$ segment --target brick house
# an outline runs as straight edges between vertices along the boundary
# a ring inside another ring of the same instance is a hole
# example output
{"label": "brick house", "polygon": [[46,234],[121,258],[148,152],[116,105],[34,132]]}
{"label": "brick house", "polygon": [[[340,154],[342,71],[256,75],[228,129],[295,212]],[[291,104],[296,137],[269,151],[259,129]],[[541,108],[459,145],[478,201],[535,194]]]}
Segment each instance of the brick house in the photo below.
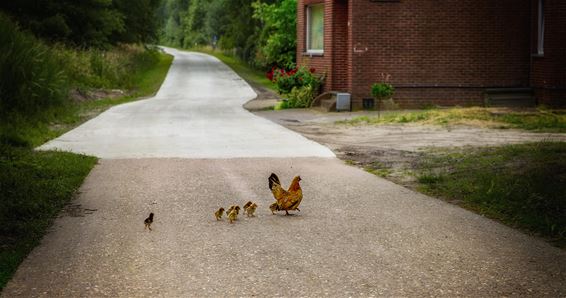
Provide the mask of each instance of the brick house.
{"label": "brick house", "polygon": [[364,98],[370,97],[370,85],[380,79],[382,73],[391,74],[391,83],[396,87],[395,101],[403,107],[418,107],[430,104],[445,105],[483,105],[486,97],[501,91],[511,97],[512,93],[527,93],[530,101],[553,106],[566,106],[566,1],[562,0],[313,0],[298,0],[297,19],[297,61],[299,66],[315,67],[319,73],[326,73],[325,91],[351,92],[353,108],[360,108]]}

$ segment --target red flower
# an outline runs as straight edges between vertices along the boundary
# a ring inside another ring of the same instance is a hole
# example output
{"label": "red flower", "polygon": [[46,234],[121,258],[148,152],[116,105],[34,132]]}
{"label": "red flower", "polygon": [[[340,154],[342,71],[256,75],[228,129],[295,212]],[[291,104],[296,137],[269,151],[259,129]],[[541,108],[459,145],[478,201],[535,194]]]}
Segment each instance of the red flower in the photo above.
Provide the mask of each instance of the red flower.
{"label": "red flower", "polygon": [[316,69],[312,67],[308,70],[312,73],[315,73]]}

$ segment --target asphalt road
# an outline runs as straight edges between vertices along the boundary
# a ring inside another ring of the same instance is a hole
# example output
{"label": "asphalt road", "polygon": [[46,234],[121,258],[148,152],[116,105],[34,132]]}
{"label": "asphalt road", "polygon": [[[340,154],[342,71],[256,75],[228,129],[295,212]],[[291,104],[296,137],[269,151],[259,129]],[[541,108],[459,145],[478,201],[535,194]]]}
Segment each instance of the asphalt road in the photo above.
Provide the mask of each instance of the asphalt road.
{"label": "asphalt road", "polygon": [[[6,297],[87,297],[290,296],[478,296],[566,296],[566,253],[540,240],[450,204],[416,193],[345,164],[330,155],[326,149],[267,121],[262,120],[235,107],[248,98],[231,101],[226,109],[208,108],[205,99],[198,105],[192,103],[213,95],[193,94],[190,90],[213,92],[218,89],[194,87],[212,72],[217,79],[235,76],[215,59],[199,54],[175,53],[177,59],[166,82],[155,101],[169,101],[168,95],[180,97],[169,102],[180,107],[163,105],[169,116],[147,121],[179,132],[165,144],[155,141],[154,151],[121,144],[141,139],[142,128],[128,126],[129,121],[118,122],[122,130],[136,132],[116,139],[111,133],[105,137],[94,124],[99,123],[101,131],[110,126],[97,118],[47,146],[89,152],[104,157],[87,178],[76,201],[58,218],[50,232],[24,262],[2,294]],[[267,207],[273,200],[267,185],[267,178],[272,171],[278,174],[286,185],[294,175],[301,174],[304,197],[300,212],[293,216],[272,215]],[[235,224],[214,220],[213,213],[217,207],[244,203],[249,200],[256,201],[259,206],[256,218],[241,217]],[[215,133],[196,113],[190,112],[190,106],[197,106],[213,116],[215,127],[233,128],[231,110],[235,113],[234,120],[243,125],[230,136]],[[184,136],[174,124],[194,125],[193,137],[201,141],[192,147],[179,145],[175,151],[165,148]],[[122,117],[131,118],[133,124],[142,125],[144,117],[160,117],[153,114],[137,115],[153,102],[149,100],[133,104],[135,108]],[[278,143],[282,150],[278,151],[236,134],[254,134],[248,130],[270,132],[257,142]],[[107,149],[79,136],[88,131],[122,149]],[[250,88],[241,81],[218,92],[250,95],[240,90]],[[156,213],[152,232],[144,231],[143,220],[150,211]],[[211,144],[239,147],[234,154],[213,148]],[[174,112],[185,107],[198,124]],[[121,120],[112,109],[99,118]],[[148,127],[150,137],[160,140],[160,134]],[[175,88],[182,88],[188,92],[181,95]],[[202,79],[190,81],[191,75]],[[245,128],[246,120],[254,125]]]}

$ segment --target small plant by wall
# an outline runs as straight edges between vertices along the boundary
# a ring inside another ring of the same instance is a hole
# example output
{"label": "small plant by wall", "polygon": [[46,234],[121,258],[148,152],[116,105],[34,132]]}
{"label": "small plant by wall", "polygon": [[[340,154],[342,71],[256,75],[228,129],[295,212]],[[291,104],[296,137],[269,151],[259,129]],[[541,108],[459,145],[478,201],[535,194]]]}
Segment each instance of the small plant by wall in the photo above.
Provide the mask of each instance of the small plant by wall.
{"label": "small plant by wall", "polygon": [[380,111],[382,107],[384,101],[388,101],[387,102],[388,107],[395,107],[395,104],[392,98],[395,90],[393,86],[389,83],[390,75],[382,74],[381,82],[375,83],[372,86],[371,91],[372,95],[376,100],[377,103],[378,117],[380,116]]}

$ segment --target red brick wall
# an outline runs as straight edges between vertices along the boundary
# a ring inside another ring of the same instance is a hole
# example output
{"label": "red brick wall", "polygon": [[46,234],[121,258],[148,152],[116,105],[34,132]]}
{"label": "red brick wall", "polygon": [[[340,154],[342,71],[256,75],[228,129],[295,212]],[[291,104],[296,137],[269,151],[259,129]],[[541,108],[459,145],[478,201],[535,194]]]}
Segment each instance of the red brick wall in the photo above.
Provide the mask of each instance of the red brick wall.
{"label": "red brick wall", "polygon": [[403,0],[399,2],[379,3],[362,0],[358,1],[352,0],[352,43],[355,48],[352,60],[353,71],[352,86],[353,99],[359,104],[362,98],[370,96],[370,85],[379,79],[381,73],[391,74],[391,81],[397,88],[396,101],[403,106],[418,106],[430,103],[481,104],[484,99],[480,88],[489,87],[516,87],[529,85],[530,43],[530,5],[529,1],[503,0]]}
{"label": "red brick wall", "polygon": [[[504,0],[402,0],[398,2],[382,3],[365,0],[299,0],[297,26],[297,60],[299,65],[311,66],[327,73],[327,83],[324,90],[352,91],[355,106],[360,106],[362,98],[370,96],[370,85],[380,79],[381,73],[391,74],[391,82],[397,87],[396,101],[403,106],[420,106],[428,104],[457,104],[466,105],[483,103],[483,89],[490,87],[529,87],[531,29],[530,25],[531,5],[528,1]],[[309,57],[304,55],[305,49],[305,5],[325,2],[325,52],[323,57]]]}
{"label": "red brick wall", "polygon": [[[566,1],[562,0],[545,0],[545,26],[544,49],[544,54],[541,58],[534,54],[532,58],[531,84],[535,91],[535,94],[539,103],[554,106],[566,106]],[[532,28],[533,32],[532,47],[531,53],[535,54],[537,50],[537,26],[538,0],[532,0]]]}

